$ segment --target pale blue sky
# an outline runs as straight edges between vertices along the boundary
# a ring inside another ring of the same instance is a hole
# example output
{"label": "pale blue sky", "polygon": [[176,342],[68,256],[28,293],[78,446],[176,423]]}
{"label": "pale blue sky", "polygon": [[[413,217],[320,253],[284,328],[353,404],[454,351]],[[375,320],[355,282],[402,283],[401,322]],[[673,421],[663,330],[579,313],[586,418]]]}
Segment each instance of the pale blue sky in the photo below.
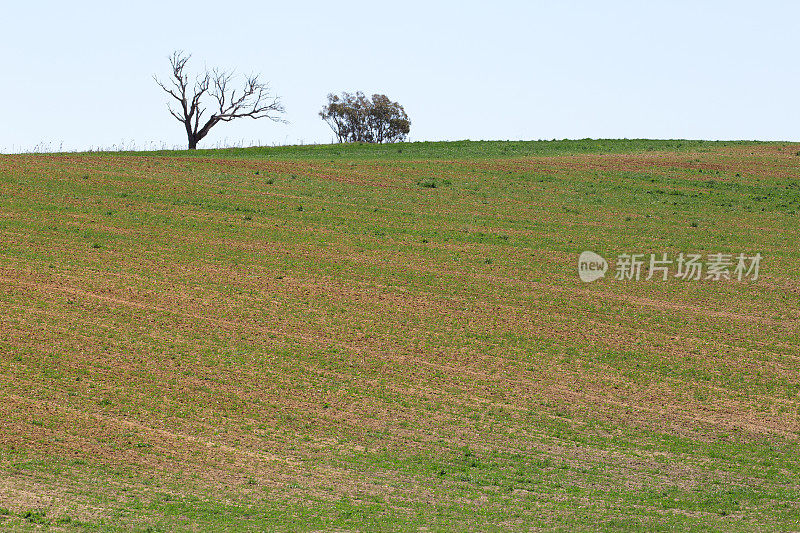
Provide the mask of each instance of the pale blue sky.
{"label": "pale blue sky", "polygon": [[245,120],[218,126],[200,146],[211,146],[225,139],[271,143],[330,142],[331,134],[317,114],[328,92],[352,91],[381,92],[404,105],[412,121],[411,140],[598,138],[618,137],[800,140],[800,112],[797,93],[800,86],[800,3],[768,1],[591,2],[587,1],[403,2],[271,2],[243,0],[235,3],[154,1],[118,2],[77,0],[72,2],[7,2],[3,9],[3,30],[0,34],[3,72],[0,95],[0,151],[32,147],[42,141],[68,149],[107,146],[120,142],[185,144],[182,128],[165,110],[167,100],[150,76],[168,74],[167,55],[176,48],[193,53],[193,67],[220,66],[261,73],[283,99],[290,124]]}

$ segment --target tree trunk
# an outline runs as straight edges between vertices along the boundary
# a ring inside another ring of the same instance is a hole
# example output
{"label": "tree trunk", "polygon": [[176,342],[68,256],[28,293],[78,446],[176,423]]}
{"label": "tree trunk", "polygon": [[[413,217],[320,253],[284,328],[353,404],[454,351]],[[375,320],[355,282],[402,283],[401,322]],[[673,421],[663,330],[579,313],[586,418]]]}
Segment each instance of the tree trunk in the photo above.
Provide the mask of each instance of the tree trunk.
{"label": "tree trunk", "polygon": [[188,149],[191,150],[195,150],[197,146],[197,139],[192,136],[190,136],[188,140]]}

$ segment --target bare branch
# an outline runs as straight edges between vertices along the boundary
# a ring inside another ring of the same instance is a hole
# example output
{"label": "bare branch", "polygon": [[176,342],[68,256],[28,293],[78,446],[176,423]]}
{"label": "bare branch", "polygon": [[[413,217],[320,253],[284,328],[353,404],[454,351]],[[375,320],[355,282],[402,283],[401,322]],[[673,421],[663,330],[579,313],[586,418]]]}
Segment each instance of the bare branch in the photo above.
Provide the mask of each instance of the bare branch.
{"label": "bare branch", "polygon": [[179,114],[176,112],[168,105],[167,107],[170,114],[174,117],[179,121],[184,123],[184,118]]}
{"label": "bare branch", "polygon": [[156,83],[167,93],[179,101],[181,101],[182,97],[177,94],[174,90],[169,88],[163,83],[154,75],[153,78]]}

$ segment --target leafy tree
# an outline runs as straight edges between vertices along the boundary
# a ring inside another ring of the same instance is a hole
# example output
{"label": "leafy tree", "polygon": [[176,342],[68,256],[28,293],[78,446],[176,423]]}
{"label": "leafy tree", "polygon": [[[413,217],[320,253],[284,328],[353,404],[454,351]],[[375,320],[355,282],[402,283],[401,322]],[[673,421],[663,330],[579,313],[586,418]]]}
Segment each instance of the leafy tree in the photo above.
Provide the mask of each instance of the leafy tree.
{"label": "leafy tree", "polygon": [[[206,70],[195,78],[194,83],[190,83],[190,77],[185,71],[190,56],[176,50],[169,59],[172,70],[169,83],[164,83],[154,76],[156,83],[167,93],[180,103],[177,110],[168,104],[169,113],[183,124],[186,131],[189,149],[196,149],[198,142],[204,138],[214,126],[220,123],[247,117],[254,119],[266,118],[278,122],[282,121],[277,115],[286,112],[278,97],[270,95],[268,84],[260,81],[258,74],[246,77],[242,88],[238,90],[232,87],[233,73],[216,69]],[[203,101],[206,97],[214,102],[214,109],[204,122],[200,119],[208,110]]]}
{"label": "leafy tree", "polygon": [[327,123],[334,133],[339,143],[347,142],[349,138],[350,127],[347,115],[347,104],[339,96],[332,94],[328,94],[328,103],[319,113],[322,119]]}
{"label": "leafy tree", "polygon": [[329,125],[336,136],[338,142],[355,142],[378,143],[393,142],[405,140],[410,130],[410,121],[404,109],[399,103],[391,101],[387,96],[380,94],[374,94],[371,99],[366,97],[362,92],[351,93],[343,92],[340,96],[333,94],[328,95],[328,102],[319,113],[322,119]]}

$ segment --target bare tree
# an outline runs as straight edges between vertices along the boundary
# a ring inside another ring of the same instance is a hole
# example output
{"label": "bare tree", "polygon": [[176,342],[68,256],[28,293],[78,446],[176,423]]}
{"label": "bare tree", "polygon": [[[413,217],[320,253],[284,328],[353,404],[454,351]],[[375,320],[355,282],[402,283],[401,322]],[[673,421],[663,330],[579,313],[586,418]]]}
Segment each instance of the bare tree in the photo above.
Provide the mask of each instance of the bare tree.
{"label": "bare tree", "polygon": [[[276,122],[285,122],[277,115],[286,112],[278,97],[271,95],[268,84],[261,82],[258,74],[246,77],[243,87],[238,90],[231,87],[234,73],[216,69],[206,70],[191,83],[186,68],[190,56],[176,50],[169,58],[172,71],[169,83],[164,83],[154,76],[156,83],[167,93],[180,103],[177,109],[168,104],[168,109],[171,115],[184,125],[187,136],[189,149],[196,149],[197,145],[209,132],[218,123],[246,117],[254,119],[267,118]],[[202,117],[208,110],[203,101],[206,96],[214,101],[214,109],[203,122]]]}

